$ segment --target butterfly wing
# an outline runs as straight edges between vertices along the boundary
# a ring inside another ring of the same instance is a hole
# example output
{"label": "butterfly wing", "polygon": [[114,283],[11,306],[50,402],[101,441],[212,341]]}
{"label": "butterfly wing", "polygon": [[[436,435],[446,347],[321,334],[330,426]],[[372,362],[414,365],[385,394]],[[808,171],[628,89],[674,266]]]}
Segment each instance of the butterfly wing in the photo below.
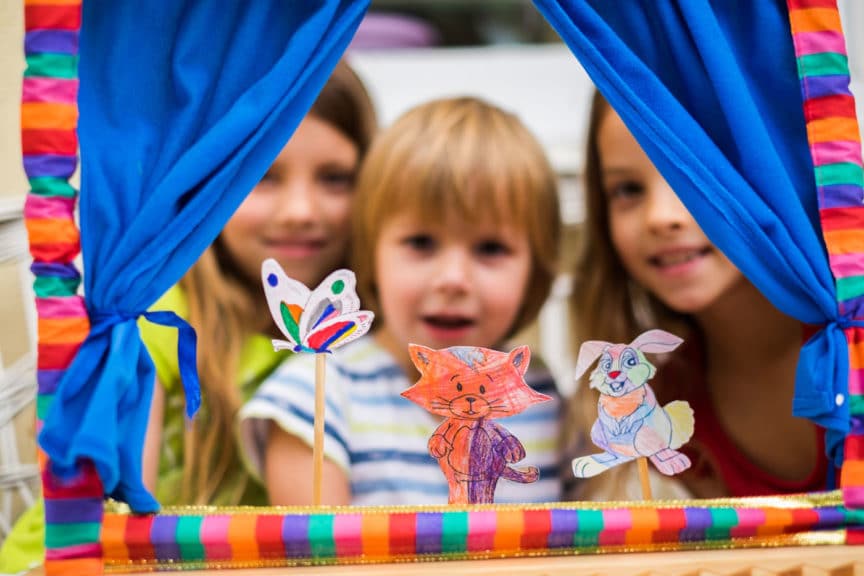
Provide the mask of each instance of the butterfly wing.
{"label": "butterfly wing", "polygon": [[274,349],[293,349],[302,343],[304,333],[301,328],[303,321],[304,311],[310,298],[311,291],[303,284],[288,277],[277,262],[273,259],[267,259],[262,264],[262,281],[269,310],[274,321],[288,341],[273,340]]}
{"label": "butterfly wing", "polygon": [[333,271],[310,293],[300,327],[300,334],[309,335],[319,327],[341,315],[348,314],[358,311],[360,307],[360,300],[356,293],[356,277],[352,271],[345,269]]}
{"label": "butterfly wing", "polygon": [[318,324],[305,339],[304,345],[319,352],[326,352],[343,345],[367,333],[374,319],[374,312],[362,310],[346,314],[342,314]]}

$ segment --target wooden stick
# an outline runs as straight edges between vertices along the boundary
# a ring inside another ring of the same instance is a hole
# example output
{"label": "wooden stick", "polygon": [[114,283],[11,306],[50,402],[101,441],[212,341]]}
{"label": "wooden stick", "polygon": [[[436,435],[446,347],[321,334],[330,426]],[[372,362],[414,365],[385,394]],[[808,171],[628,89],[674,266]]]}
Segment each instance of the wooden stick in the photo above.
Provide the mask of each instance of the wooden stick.
{"label": "wooden stick", "polygon": [[653,500],[649,476],[647,458],[643,457],[637,458],[639,476],[640,480],[643,500]]}
{"label": "wooden stick", "polygon": [[314,431],[313,452],[313,505],[317,506],[321,505],[321,495],[323,460],[324,453],[323,449],[325,420],[325,385],[326,353],[316,353],[315,381]]}

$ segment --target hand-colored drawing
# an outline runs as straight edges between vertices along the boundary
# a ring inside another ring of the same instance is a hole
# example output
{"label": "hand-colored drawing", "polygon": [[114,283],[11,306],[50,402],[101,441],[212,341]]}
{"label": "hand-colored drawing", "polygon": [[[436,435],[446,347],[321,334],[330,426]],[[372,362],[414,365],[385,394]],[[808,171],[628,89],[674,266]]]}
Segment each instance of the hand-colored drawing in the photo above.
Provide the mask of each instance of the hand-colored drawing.
{"label": "hand-colored drawing", "polygon": [[296,280],[289,278],[274,259],[267,259],[261,265],[262,280],[269,309],[275,322],[287,340],[272,340],[274,349],[316,353],[313,455],[313,486],[312,503],[317,506],[321,503],[325,405],[325,389],[326,353],[367,333],[375,316],[372,312],[360,309],[360,300],[356,293],[356,279],[354,273],[345,269],[337,270],[330,274],[312,291]]}
{"label": "hand-colored drawing", "polygon": [[497,483],[500,477],[516,482],[531,483],[539,478],[537,467],[513,468],[508,465],[523,460],[526,453],[523,445],[511,432],[491,420],[517,414],[534,404],[552,399],[535,391],[523,380],[531,356],[527,346],[521,346],[508,353],[477,347],[454,347],[438,350],[409,344],[410,356],[422,377],[402,395],[445,419],[429,440],[428,447],[431,455],[437,459],[449,485],[449,500],[450,504],[493,503]]}
{"label": "hand-colored drawing", "polygon": [[639,457],[648,457],[662,474],[673,475],[688,469],[691,464],[689,457],[676,450],[692,437],[694,426],[693,412],[687,402],[676,400],[662,407],[658,405],[653,391],[647,382],[656,372],[656,367],[646,359],[645,353],[659,353],[673,351],[683,340],[663,330],[651,330],[642,334],[629,344],[616,344],[600,341],[586,341],[580,348],[575,377],[579,378],[596,359],[600,357],[597,367],[590,375],[590,387],[599,390],[598,417],[591,429],[591,440],[605,452],[576,458],[572,462],[573,473],[580,478],[592,477],[610,468]]}
{"label": "hand-colored drawing", "polygon": [[287,341],[273,340],[274,350],[290,349],[295,352],[328,352],[361,336],[368,331],[374,318],[374,313],[360,309],[360,300],[356,293],[356,278],[350,270],[340,269],[330,274],[312,292],[302,283],[288,277],[274,259],[268,259],[262,263],[262,281],[271,315]]}

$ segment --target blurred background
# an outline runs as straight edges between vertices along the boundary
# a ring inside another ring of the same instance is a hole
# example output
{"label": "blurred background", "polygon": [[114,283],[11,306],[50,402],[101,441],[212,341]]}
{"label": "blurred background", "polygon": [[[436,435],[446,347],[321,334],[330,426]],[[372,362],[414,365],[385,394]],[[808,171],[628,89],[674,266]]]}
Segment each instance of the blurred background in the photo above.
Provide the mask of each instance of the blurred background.
{"label": "blurred background", "polygon": [[[383,125],[387,125],[408,108],[437,96],[472,95],[483,97],[518,115],[542,142],[558,174],[566,229],[563,270],[569,270],[581,218],[580,175],[591,83],[576,60],[529,0],[375,0],[348,52],[349,59],[368,86]],[[39,492],[35,456],[33,399],[35,395],[35,323],[27,246],[21,211],[28,185],[21,166],[19,107],[23,69],[23,1],[1,0],[0,5],[0,137],[0,542],[5,536],[12,521]],[[567,340],[566,309],[569,281],[565,274],[560,280],[538,323],[519,339],[538,348],[566,393],[571,381],[571,345]],[[839,0],[847,39],[854,92],[858,98],[859,119],[864,120],[864,1]]]}

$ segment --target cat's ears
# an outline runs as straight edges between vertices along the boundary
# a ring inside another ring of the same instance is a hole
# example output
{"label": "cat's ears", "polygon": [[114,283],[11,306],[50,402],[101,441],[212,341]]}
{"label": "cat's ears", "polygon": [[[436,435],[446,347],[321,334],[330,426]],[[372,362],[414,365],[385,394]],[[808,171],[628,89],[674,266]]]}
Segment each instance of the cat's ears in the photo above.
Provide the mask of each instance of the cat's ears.
{"label": "cat's ears", "polygon": [[524,376],[528,368],[530,360],[530,351],[528,345],[522,345],[512,350],[508,356],[508,362],[513,365],[520,374]]}
{"label": "cat's ears", "polygon": [[[439,351],[420,345],[409,343],[408,347],[410,356],[413,363],[420,373],[424,373]],[[530,360],[530,351],[528,345],[524,345],[516,348],[511,351],[508,356],[508,362],[514,366],[518,372],[524,376],[528,368]]]}
{"label": "cat's ears", "polygon": [[424,373],[429,364],[430,364],[437,353],[437,351],[433,349],[420,345],[409,343],[409,354],[413,363],[420,373]]}

